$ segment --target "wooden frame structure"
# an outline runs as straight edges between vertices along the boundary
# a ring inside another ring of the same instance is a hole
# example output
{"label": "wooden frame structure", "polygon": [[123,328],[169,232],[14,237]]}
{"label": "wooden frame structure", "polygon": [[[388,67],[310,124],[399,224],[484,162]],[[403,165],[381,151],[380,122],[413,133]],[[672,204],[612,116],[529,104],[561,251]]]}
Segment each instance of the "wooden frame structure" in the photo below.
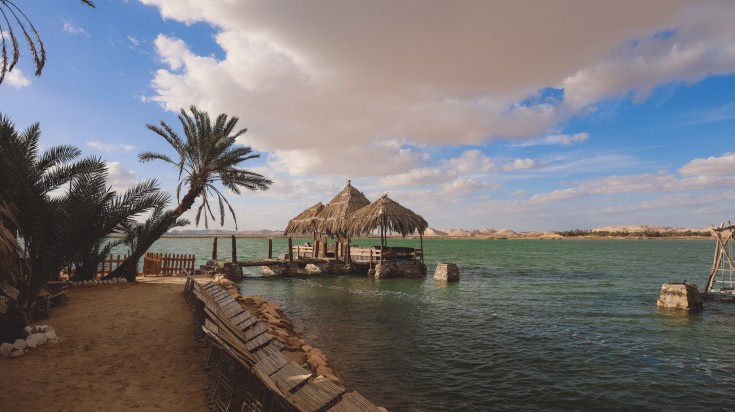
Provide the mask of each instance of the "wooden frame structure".
{"label": "wooden frame structure", "polygon": [[723,223],[718,227],[711,227],[716,241],[712,268],[708,278],[706,292],[711,293],[735,294],[735,264],[733,259],[735,259],[735,225],[728,221],[727,226]]}

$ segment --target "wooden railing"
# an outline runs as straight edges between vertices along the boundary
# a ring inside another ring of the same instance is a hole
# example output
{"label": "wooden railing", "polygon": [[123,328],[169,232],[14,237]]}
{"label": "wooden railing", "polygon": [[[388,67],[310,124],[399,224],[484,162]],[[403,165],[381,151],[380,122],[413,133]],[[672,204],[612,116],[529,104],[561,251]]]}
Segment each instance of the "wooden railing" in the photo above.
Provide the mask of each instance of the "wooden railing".
{"label": "wooden railing", "polygon": [[190,273],[194,273],[195,255],[191,254],[178,254],[146,253],[144,256],[143,272],[144,276],[152,275],[157,276],[161,275],[168,276],[180,274],[187,270]]}
{"label": "wooden railing", "polygon": [[108,258],[99,263],[96,274],[99,277],[107,275],[115,269],[124,261],[128,258],[127,254],[122,257],[118,254],[115,259],[112,254]]}
{"label": "wooden railing", "polygon": [[295,259],[300,258],[312,258],[314,249],[312,246],[292,246],[292,252],[293,256]]}
{"label": "wooden railing", "polygon": [[[379,248],[372,247],[368,248],[354,247],[350,247],[350,259],[354,262],[380,262],[382,253],[384,259],[407,260],[414,260],[423,261],[423,249],[399,248],[386,248],[383,253]],[[313,247],[309,246],[292,246],[292,254],[295,259],[302,258],[309,258],[313,257]]]}

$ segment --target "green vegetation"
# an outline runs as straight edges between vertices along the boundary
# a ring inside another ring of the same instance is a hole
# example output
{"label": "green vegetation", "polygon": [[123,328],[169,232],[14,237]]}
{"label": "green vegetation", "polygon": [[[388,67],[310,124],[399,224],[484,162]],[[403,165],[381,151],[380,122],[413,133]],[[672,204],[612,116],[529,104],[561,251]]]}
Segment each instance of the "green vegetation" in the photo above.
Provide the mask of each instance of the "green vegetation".
{"label": "green vegetation", "polygon": [[[124,277],[133,281],[137,273],[137,263],[151,245],[173,226],[181,215],[192,208],[197,198],[201,196],[202,202],[197,210],[195,221],[197,226],[203,213],[205,225],[208,229],[208,219],[216,220],[211,205],[212,198],[216,198],[219,210],[220,224],[224,224],[226,204],[238,228],[235,213],[229,202],[215,185],[216,182],[238,195],[243,190],[267,190],[273,182],[259,174],[239,168],[240,163],[259,157],[250,147],[236,145],[236,139],[247,131],[245,129],[235,130],[239,118],[220,114],[213,124],[208,113],[199,110],[194,106],[190,106],[191,115],[182,109],[178,117],[184,132],[184,138],[180,137],[169,125],[162,121],[159,125],[147,124],[148,129],[160,136],[174,149],[176,157],[172,158],[166,154],[151,152],[140,153],[139,158],[141,162],[160,160],[170,164],[177,169],[179,177],[177,189],[177,199],[179,203],[177,207],[151,224],[144,239],[139,239],[127,260],[111,273],[107,277]],[[182,189],[186,190],[184,197],[179,199]]]}
{"label": "green vegetation", "polygon": [[0,249],[0,263],[4,268],[0,273],[0,286],[10,285],[21,291],[5,320],[15,325],[28,322],[40,289],[50,280],[58,279],[61,269],[73,263],[83,270],[96,266],[94,260],[103,248],[104,238],[115,230],[132,221],[134,217],[154,207],[167,199],[167,195],[159,191],[155,181],[145,181],[121,193],[111,191],[107,184],[107,164],[98,158],[90,157],[77,160],[81,153],[78,148],[66,145],[52,147],[42,153],[39,146],[40,126],[36,123],[22,132],[17,131],[8,117],[0,116],[0,178],[0,223],[3,245]]}
{"label": "green vegetation", "polygon": [[596,231],[575,229],[573,230],[553,232],[564,237],[603,237],[646,238],[665,238],[688,237],[708,237],[712,235],[707,231],[693,231],[689,230],[683,231],[670,231],[648,230],[638,232],[620,231]]}

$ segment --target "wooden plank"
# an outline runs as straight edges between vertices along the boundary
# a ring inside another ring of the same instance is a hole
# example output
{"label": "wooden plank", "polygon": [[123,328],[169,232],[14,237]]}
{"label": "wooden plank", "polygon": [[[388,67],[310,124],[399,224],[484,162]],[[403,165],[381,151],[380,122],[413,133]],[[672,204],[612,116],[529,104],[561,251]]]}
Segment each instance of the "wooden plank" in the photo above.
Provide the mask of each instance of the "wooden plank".
{"label": "wooden plank", "polygon": [[292,392],[305,384],[308,379],[312,376],[311,372],[305,369],[292,360],[289,361],[289,362],[271,376],[276,385],[285,392]]}
{"label": "wooden plank", "polygon": [[231,319],[236,316],[243,313],[244,311],[241,306],[238,304],[235,306],[231,307],[225,311],[224,310],[224,314],[227,319]]}
{"label": "wooden plank", "polygon": [[379,412],[378,407],[365,398],[356,391],[342,395],[341,401],[328,410],[331,412]]}
{"label": "wooden plank", "polygon": [[266,333],[262,333],[253,339],[249,340],[245,345],[245,347],[249,352],[253,352],[265,345],[269,343],[273,339],[270,335]]}
{"label": "wooden plank", "polygon": [[248,341],[251,340],[264,333],[267,332],[268,328],[263,322],[257,322],[249,329],[244,331],[245,337]]}
{"label": "wooden plank", "polygon": [[336,384],[325,378],[320,376],[305,385],[288,397],[298,408],[301,412],[315,412],[325,410],[339,401],[339,396],[346,392],[344,388]]}
{"label": "wooden plank", "polygon": [[236,324],[236,327],[243,331],[245,331],[250,328],[252,327],[259,322],[257,318],[251,315],[250,316],[245,319],[245,320],[238,324]]}
{"label": "wooden plank", "polygon": [[222,303],[219,305],[223,313],[225,313],[230,310],[234,308],[238,308],[242,309],[239,303],[233,299],[228,303],[222,304]]}
{"label": "wooden plank", "polygon": [[270,341],[267,345],[265,345],[258,349],[252,352],[253,355],[256,359],[261,360],[273,356],[283,356],[281,350],[283,346],[279,342],[274,339]]}
{"label": "wooden plank", "polygon": [[2,294],[3,293],[14,301],[17,301],[19,296],[19,290],[16,288],[10,285],[6,285],[2,290]]}
{"label": "wooden plank", "polygon": [[230,318],[230,322],[234,325],[237,326],[246,320],[250,317],[253,316],[248,312],[244,311]]}
{"label": "wooden plank", "polygon": [[257,362],[254,367],[264,374],[268,376],[272,375],[278,370],[287,364],[289,360],[282,354],[282,353],[278,352],[265,357],[264,357]]}

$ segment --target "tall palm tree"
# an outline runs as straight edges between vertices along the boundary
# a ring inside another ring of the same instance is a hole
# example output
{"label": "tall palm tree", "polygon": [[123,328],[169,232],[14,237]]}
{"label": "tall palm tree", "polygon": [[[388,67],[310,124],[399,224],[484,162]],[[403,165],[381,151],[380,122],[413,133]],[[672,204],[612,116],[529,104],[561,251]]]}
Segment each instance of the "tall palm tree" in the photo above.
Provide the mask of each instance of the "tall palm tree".
{"label": "tall palm tree", "polygon": [[[7,72],[12,71],[20,57],[20,48],[15,29],[20,30],[28,45],[35,64],[36,70],[35,75],[40,76],[46,60],[46,54],[43,43],[40,36],[35,27],[23,11],[12,0],[0,0],[0,59],[2,60],[0,64],[0,84],[1,84]],[[82,3],[93,8],[97,8],[92,0],[81,0]],[[12,49],[12,57],[8,57],[8,40]]]}
{"label": "tall palm tree", "polygon": [[[158,125],[148,124],[147,128],[163,138],[175,150],[175,159],[164,153],[146,152],[139,154],[139,161],[144,162],[160,160],[177,167],[179,178],[176,193],[179,204],[166,219],[162,220],[145,241],[138,244],[136,249],[125,262],[108,276],[112,277],[123,276],[134,279],[137,262],[154,242],[164,234],[181,215],[192,208],[197,198],[201,196],[202,202],[197,211],[194,223],[198,225],[203,212],[205,228],[210,218],[216,220],[210,204],[215,197],[219,210],[220,224],[224,224],[226,204],[237,228],[237,220],[232,206],[215,184],[219,183],[225,188],[238,195],[245,189],[252,191],[268,189],[273,182],[258,173],[238,168],[241,163],[261,156],[252,152],[250,147],[236,145],[236,139],[248,129],[236,129],[238,118],[220,114],[213,123],[208,113],[200,110],[192,105],[188,114],[183,108],[178,117],[183,129],[184,139],[170,126],[163,121]],[[184,188],[186,192],[182,199],[180,195]]]}

